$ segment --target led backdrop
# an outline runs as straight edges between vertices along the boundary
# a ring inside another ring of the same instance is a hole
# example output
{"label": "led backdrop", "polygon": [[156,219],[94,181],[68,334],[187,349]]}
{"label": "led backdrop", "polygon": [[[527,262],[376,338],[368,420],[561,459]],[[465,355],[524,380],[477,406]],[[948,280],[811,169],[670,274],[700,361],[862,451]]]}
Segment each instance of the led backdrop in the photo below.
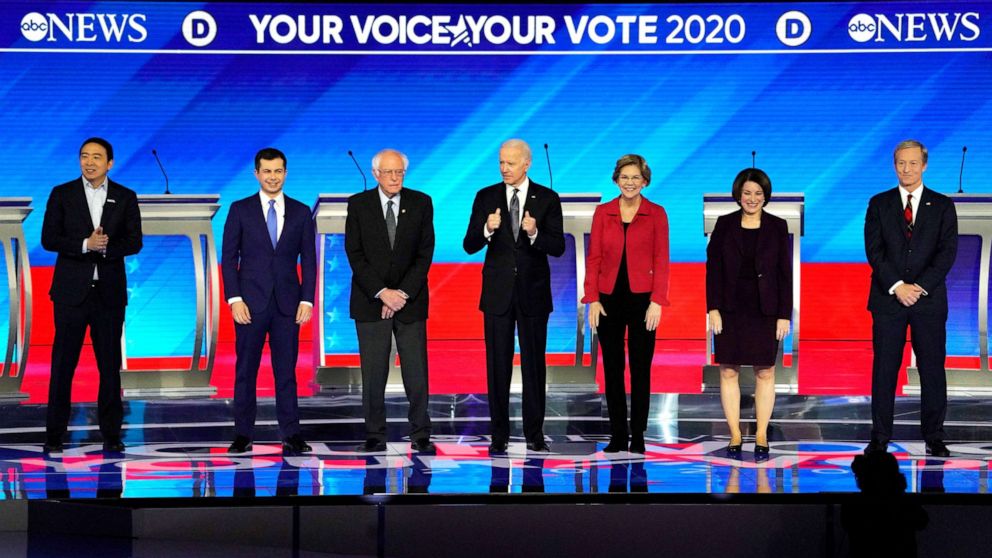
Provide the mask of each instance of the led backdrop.
{"label": "led backdrop", "polygon": [[[968,145],[965,191],[989,191],[992,144],[992,6],[982,2],[568,5],[445,5],[97,2],[6,2],[0,5],[0,134],[4,175],[0,196],[33,196],[36,211],[25,223],[33,266],[51,266],[55,258],[39,246],[41,216],[49,188],[79,174],[75,154],[84,136],[109,137],[117,150],[113,178],[141,193],[162,193],[165,182],[150,152],[156,148],[167,169],[173,193],[219,193],[224,207],[214,219],[218,242],[229,202],[255,192],[251,158],[259,147],[274,145],[288,153],[287,194],[310,204],[319,193],[361,191],[364,182],[346,152],[352,150],[370,179],[369,158],[384,146],[403,150],[412,160],[406,186],[426,191],[435,199],[438,265],[478,265],[482,255],[467,256],[460,246],[475,191],[498,180],[497,149],[501,140],[521,136],[536,149],[531,178],[550,183],[543,145],[548,143],[556,191],[615,194],[610,178],[615,158],[631,151],[647,156],[654,178],[645,194],[669,211],[673,263],[704,261],[702,193],[728,191],[733,177],[757,153],[757,165],[769,173],[776,191],[806,193],[804,263],[863,263],[863,213],[870,194],[894,185],[890,150],[899,140],[916,136],[931,148],[926,184],[945,193],[958,190],[962,146]],[[183,244],[171,239],[156,239],[131,266],[132,304],[128,317],[129,355],[154,345],[158,354],[188,354],[192,334],[163,331],[161,316],[193,320]],[[977,355],[973,311],[952,315],[951,352]],[[330,285],[328,309],[342,335],[329,343],[348,350],[353,335],[341,286]],[[550,349],[574,347],[574,318],[562,313],[549,341]],[[328,240],[329,267],[346,281],[348,269],[336,240]],[[966,308],[977,284],[977,272],[964,276]],[[567,311],[575,291],[556,295],[557,308]],[[962,243],[963,257],[977,260],[977,243]],[[478,297],[476,285],[464,297]]]}

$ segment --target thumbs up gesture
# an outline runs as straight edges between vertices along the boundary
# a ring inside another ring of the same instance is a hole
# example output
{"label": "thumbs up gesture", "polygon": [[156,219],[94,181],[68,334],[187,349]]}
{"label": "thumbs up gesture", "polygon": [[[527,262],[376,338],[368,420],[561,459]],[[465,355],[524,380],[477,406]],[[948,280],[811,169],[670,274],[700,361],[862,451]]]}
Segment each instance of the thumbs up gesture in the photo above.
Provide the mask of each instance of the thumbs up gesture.
{"label": "thumbs up gesture", "polygon": [[486,226],[489,233],[493,233],[500,226],[501,222],[500,208],[497,208],[494,213],[489,214],[487,220]]}
{"label": "thumbs up gesture", "polygon": [[524,217],[521,222],[521,227],[526,233],[530,237],[534,236],[537,232],[536,219],[530,215],[529,211],[525,211]]}

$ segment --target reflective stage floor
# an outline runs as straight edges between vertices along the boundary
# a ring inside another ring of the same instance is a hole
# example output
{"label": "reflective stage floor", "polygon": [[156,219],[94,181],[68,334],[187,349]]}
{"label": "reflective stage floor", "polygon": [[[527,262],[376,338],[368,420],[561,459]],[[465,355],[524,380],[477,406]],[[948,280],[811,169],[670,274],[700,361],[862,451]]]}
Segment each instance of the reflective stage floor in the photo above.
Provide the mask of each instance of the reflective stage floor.
{"label": "reflective stage floor", "polygon": [[[771,453],[766,461],[753,456],[753,438],[745,437],[744,453],[737,457],[726,454],[727,430],[717,395],[653,395],[646,454],[603,453],[609,431],[601,395],[549,395],[545,431],[552,450],[547,453],[528,452],[521,438],[512,439],[507,455],[488,455],[488,416],[484,395],[432,396],[431,410],[437,451],[431,455],[412,452],[404,436],[406,407],[403,396],[389,396],[390,443],[386,452],[365,455],[354,450],[363,439],[360,393],[302,398],[303,436],[313,445],[313,454],[283,457],[275,426],[273,401],[260,401],[256,442],[250,454],[229,455],[226,449],[234,435],[228,400],[134,401],[127,403],[125,453],[103,454],[92,404],[76,404],[68,443],[62,454],[43,454],[44,405],[0,405],[0,457],[3,500],[36,499],[248,498],[393,494],[473,495],[534,493],[588,495],[603,493],[712,494],[725,493],[807,494],[857,491],[850,467],[853,457],[862,451],[870,426],[867,397],[778,396],[771,432]],[[978,398],[952,398],[946,424],[947,440],[953,455],[950,459],[928,458],[918,432],[918,399],[898,398],[896,440],[890,447],[907,479],[909,492],[984,494],[988,492],[992,453],[992,403]],[[745,397],[743,416],[754,416]],[[515,396],[513,415],[519,417],[519,399]]]}

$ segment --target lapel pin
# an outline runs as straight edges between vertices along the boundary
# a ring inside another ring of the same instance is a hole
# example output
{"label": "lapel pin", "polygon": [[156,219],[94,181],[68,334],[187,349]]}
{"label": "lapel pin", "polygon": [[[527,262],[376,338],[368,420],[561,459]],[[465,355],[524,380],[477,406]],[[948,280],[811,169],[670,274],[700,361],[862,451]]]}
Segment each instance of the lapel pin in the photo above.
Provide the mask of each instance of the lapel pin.
{"label": "lapel pin", "polygon": [[532,193],[531,198],[532,199],[536,199],[536,195],[533,195]]}
{"label": "lapel pin", "polygon": [[401,214],[406,212],[406,209],[401,209]]}
{"label": "lapel pin", "polygon": [[928,202],[924,205],[929,206],[931,205],[931,202]]}
{"label": "lapel pin", "polygon": [[115,203],[117,202],[113,199],[109,199],[109,197],[106,201],[106,203]]}

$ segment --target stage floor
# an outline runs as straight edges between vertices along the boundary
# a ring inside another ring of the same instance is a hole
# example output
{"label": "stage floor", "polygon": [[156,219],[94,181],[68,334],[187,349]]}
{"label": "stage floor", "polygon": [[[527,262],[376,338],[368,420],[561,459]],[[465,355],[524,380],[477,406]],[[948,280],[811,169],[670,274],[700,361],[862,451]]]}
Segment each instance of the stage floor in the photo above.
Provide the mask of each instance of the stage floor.
{"label": "stage floor", "polygon": [[[778,396],[771,432],[771,455],[766,461],[754,458],[752,438],[746,437],[743,455],[735,459],[726,454],[727,434],[718,395],[654,394],[646,454],[603,454],[609,428],[601,395],[549,395],[546,428],[551,453],[528,452],[521,438],[514,438],[506,455],[490,457],[485,395],[432,396],[431,407],[437,454],[412,453],[406,436],[405,403],[403,396],[389,396],[389,450],[376,454],[361,454],[354,449],[363,439],[360,393],[312,397],[301,400],[303,434],[315,450],[306,456],[282,456],[274,419],[274,401],[260,400],[256,442],[250,454],[230,455],[225,451],[233,435],[229,400],[133,401],[126,403],[125,453],[104,455],[95,426],[95,405],[77,404],[64,453],[43,454],[44,405],[0,405],[0,463],[2,467],[2,499],[183,498],[217,498],[425,493],[443,495],[506,493],[587,494],[608,493],[666,493],[675,494],[764,493],[803,494],[857,491],[849,463],[863,449],[870,425],[867,397],[811,396]],[[918,399],[902,396],[897,403],[896,441],[890,446],[907,478],[910,492],[988,493],[992,450],[992,402],[976,398],[951,398],[946,427],[952,459],[928,458],[918,434]],[[519,417],[519,397],[514,395],[513,415]],[[743,416],[754,416],[745,397]]]}

